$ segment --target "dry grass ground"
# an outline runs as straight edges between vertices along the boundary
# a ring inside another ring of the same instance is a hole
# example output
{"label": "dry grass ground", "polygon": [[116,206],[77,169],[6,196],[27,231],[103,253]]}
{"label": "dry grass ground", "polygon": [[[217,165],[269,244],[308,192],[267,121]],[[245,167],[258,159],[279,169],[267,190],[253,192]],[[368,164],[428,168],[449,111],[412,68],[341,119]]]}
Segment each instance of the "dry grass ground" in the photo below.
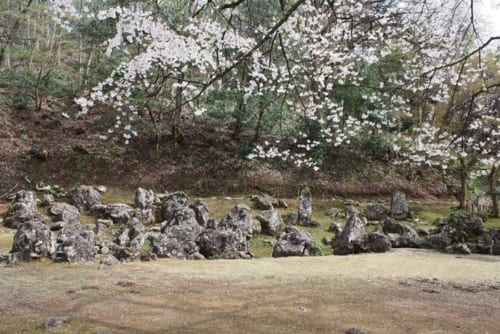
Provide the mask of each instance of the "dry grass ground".
{"label": "dry grass ground", "polygon": [[44,320],[54,317],[68,316],[70,321],[52,333],[328,333],[342,333],[354,325],[368,333],[498,333],[500,310],[500,258],[488,256],[461,257],[420,250],[398,250],[383,254],[369,254],[343,257],[287,258],[277,259],[197,261],[164,260],[117,265],[108,270],[96,270],[97,264],[77,265],[34,263],[0,269],[0,333],[42,333]]}

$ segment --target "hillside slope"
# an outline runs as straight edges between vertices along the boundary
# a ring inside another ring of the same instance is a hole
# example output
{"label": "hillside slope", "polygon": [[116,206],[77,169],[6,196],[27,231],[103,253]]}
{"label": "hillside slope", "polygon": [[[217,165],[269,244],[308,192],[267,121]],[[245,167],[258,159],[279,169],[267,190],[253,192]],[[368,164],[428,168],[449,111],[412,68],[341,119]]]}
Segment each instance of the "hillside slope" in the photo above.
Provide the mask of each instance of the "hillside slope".
{"label": "hillside slope", "polygon": [[183,190],[202,195],[216,195],[266,192],[279,196],[294,197],[300,184],[309,184],[316,194],[326,196],[361,197],[373,197],[386,196],[396,190],[404,191],[412,198],[430,198],[448,196],[446,188],[434,174],[427,170],[415,170],[395,167],[385,160],[371,157],[367,153],[354,148],[343,149],[327,152],[324,163],[319,172],[299,169],[290,164],[275,161],[249,160],[244,158],[244,144],[240,141],[233,140],[225,128],[214,129],[185,120],[183,127],[184,140],[180,143],[175,143],[167,138],[162,138],[157,149],[154,136],[140,136],[127,145],[120,141],[103,141],[98,137],[106,132],[107,115],[95,112],[78,119],[62,117],[62,112],[75,107],[70,104],[60,104],[39,113],[9,108],[0,108],[0,165],[0,194],[17,184],[21,188],[33,187],[36,181],[68,187],[77,184],[100,184],[123,190],[132,190],[139,186],[149,187],[158,191],[171,190]]}

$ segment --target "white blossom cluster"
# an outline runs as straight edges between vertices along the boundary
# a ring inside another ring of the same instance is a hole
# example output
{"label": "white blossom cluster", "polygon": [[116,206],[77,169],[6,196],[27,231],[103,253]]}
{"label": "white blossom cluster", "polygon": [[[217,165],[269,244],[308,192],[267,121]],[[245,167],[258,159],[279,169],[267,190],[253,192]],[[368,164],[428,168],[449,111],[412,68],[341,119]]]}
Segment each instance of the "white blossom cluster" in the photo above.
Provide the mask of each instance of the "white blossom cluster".
{"label": "white blossom cluster", "polygon": [[[475,155],[482,159],[498,155],[498,107],[491,101],[473,101],[471,109],[454,105],[455,92],[465,89],[468,84],[482,80],[483,70],[477,64],[457,62],[476,46],[467,36],[471,34],[469,25],[470,11],[469,2],[438,0],[363,1],[359,0],[321,1],[305,1],[257,48],[260,38],[269,33],[282,16],[277,14],[271,21],[253,25],[238,6],[223,14],[215,10],[228,1],[192,1],[191,11],[181,23],[171,24],[169,15],[157,15],[145,5],[124,5],[107,8],[95,13],[84,6],[76,7],[71,0],[51,0],[51,5],[59,17],[94,15],[101,20],[113,19],[117,33],[105,43],[107,56],[120,55],[122,61],[105,80],[95,86],[87,96],[75,99],[83,114],[100,103],[111,106],[117,113],[114,127],[108,130],[108,134],[121,133],[126,141],[138,134],[133,126],[140,107],[134,103],[137,92],[159,91],[174,106],[176,93],[181,89],[184,102],[197,117],[204,113],[208,103],[205,99],[211,92],[224,90],[227,84],[242,92],[245,105],[266,94],[281,103],[291,117],[287,121],[290,125],[310,124],[297,130],[293,150],[278,141],[258,146],[248,158],[273,158],[291,161],[297,165],[317,169],[321,161],[313,157],[313,153],[325,145],[340,146],[350,144],[354,138],[367,133],[387,133],[389,129],[399,129],[402,119],[410,117],[416,121],[412,128],[395,136],[394,149],[406,163],[449,166],[450,161]],[[462,129],[440,129],[435,121],[435,105],[450,103],[451,112],[464,111]],[[158,80],[159,75],[166,80]]]}

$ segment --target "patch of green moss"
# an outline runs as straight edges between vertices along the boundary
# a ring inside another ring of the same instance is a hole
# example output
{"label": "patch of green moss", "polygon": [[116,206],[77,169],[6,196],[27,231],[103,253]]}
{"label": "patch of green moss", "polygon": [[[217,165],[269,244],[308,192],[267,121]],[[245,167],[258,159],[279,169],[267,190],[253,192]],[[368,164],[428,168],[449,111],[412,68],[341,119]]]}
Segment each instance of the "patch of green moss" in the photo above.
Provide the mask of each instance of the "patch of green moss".
{"label": "patch of green moss", "polygon": [[277,239],[275,237],[266,235],[255,235],[248,241],[250,251],[254,254],[256,258],[268,257],[272,257],[273,247],[272,243]]}

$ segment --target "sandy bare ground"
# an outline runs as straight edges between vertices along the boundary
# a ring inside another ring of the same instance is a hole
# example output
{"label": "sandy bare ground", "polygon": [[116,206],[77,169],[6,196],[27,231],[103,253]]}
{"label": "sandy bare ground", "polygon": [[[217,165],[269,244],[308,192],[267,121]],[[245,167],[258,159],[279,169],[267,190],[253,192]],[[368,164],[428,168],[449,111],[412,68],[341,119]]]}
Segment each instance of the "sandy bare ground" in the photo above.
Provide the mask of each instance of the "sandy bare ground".
{"label": "sandy bare ground", "polygon": [[298,258],[245,260],[195,261],[161,260],[153,262],[140,262],[118,265],[108,270],[97,270],[97,264],[75,265],[44,263],[25,264],[12,268],[0,268],[0,333],[44,333],[43,322],[49,318],[67,316],[70,320],[53,333],[342,333],[355,325],[367,333],[500,333],[500,257],[478,256],[461,257],[419,250],[397,250],[384,254],[369,254],[343,257],[333,256],[310,258]]}

